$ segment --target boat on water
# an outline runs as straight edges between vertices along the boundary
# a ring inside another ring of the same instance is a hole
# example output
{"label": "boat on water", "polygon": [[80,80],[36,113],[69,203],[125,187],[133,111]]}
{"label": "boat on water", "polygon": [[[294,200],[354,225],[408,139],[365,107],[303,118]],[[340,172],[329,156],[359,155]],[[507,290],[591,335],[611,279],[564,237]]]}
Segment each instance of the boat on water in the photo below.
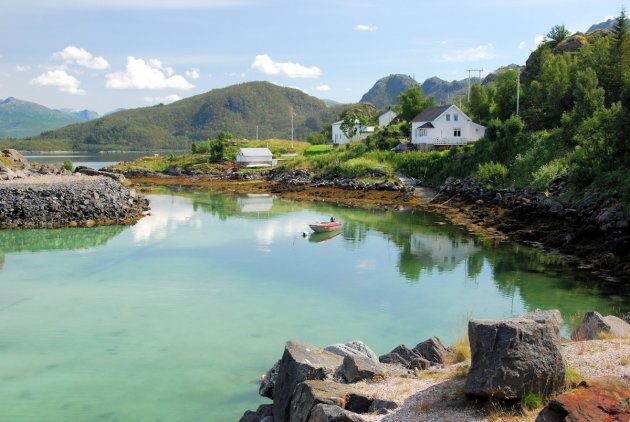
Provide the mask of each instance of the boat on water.
{"label": "boat on water", "polygon": [[316,233],[321,233],[334,231],[341,230],[343,222],[334,220],[334,221],[319,222],[308,225]]}
{"label": "boat on water", "polygon": [[329,241],[341,235],[341,230],[336,230],[338,231],[332,231],[315,233],[311,234],[308,238],[309,242],[317,243],[321,243]]}

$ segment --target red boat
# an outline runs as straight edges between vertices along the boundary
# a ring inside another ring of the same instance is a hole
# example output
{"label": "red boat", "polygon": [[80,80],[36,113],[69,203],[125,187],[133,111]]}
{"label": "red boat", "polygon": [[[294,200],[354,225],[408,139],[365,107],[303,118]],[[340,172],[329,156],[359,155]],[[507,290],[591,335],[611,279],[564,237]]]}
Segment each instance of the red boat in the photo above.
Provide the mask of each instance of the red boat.
{"label": "red boat", "polygon": [[321,222],[310,224],[309,226],[314,232],[318,233],[329,232],[339,230],[342,228],[343,222],[339,221],[328,221],[326,222]]}

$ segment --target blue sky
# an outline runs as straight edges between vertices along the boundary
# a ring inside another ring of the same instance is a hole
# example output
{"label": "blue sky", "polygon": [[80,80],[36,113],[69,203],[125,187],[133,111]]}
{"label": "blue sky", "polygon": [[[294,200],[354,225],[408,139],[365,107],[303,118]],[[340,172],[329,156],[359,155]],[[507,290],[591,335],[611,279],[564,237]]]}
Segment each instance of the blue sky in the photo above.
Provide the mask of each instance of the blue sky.
{"label": "blue sky", "polygon": [[349,0],[345,1],[223,0],[4,0],[0,17],[0,99],[12,96],[54,108],[90,109],[103,113],[119,108],[133,108],[169,102],[237,83],[262,80],[301,89],[316,97],[355,103],[381,77],[395,73],[409,74],[421,82],[434,75],[447,80],[464,79],[468,69],[492,70],[511,63],[524,64],[536,41],[554,25],[563,24],[573,31],[585,31],[592,24],[617,15],[623,4],[618,0],[503,0],[399,1]]}

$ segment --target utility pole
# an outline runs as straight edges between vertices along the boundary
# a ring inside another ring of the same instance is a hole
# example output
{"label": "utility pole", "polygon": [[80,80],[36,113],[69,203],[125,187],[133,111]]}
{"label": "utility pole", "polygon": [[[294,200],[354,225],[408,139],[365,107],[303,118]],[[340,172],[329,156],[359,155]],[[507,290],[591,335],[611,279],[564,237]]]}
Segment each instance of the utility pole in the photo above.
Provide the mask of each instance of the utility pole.
{"label": "utility pole", "polygon": [[516,74],[516,114],[518,117],[518,108],[519,104],[521,101],[521,68],[519,67]]}
{"label": "utility pole", "polygon": [[293,121],[294,115],[294,110],[292,106],[291,106],[290,110],[291,112],[291,146],[292,150],[294,146],[294,119]]}
{"label": "utility pole", "polygon": [[260,126],[256,125],[256,141],[258,141],[259,137],[259,127]]}
{"label": "utility pole", "polygon": [[480,81],[481,79],[481,75],[483,71],[483,69],[469,69],[468,71],[467,69],[468,75],[468,102],[470,102],[471,86],[471,73],[475,72],[479,73],[478,74],[477,80]]}

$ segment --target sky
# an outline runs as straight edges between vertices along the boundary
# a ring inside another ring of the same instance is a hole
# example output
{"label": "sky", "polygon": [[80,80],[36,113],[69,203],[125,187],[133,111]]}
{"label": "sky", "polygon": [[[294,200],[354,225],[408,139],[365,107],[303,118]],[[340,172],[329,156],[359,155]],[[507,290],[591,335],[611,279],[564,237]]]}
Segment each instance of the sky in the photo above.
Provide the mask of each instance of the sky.
{"label": "sky", "polygon": [[467,78],[469,70],[481,70],[485,73],[512,63],[522,65],[540,40],[554,25],[562,24],[572,31],[586,31],[591,25],[618,15],[623,3],[619,0],[454,0],[448,1],[354,0],[52,0],[3,0],[0,16],[0,100],[11,96],[52,108],[89,109],[102,114],[121,108],[144,107],[174,101],[238,83],[262,80],[302,90],[313,96],[345,103],[356,102],[382,77],[398,73],[410,75],[420,82],[434,75],[449,81]]}

